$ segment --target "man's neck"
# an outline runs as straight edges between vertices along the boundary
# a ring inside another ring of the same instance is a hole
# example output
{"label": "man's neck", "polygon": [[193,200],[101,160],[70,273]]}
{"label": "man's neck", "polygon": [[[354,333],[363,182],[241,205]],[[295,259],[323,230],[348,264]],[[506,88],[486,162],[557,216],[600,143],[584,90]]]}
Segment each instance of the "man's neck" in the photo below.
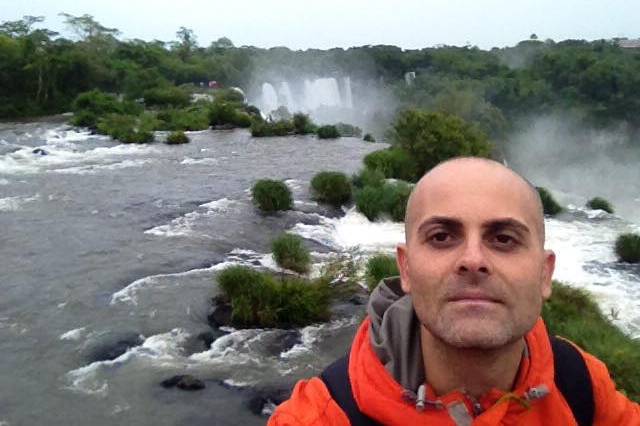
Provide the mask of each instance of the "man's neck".
{"label": "man's neck", "polygon": [[459,349],[448,345],[435,337],[423,327],[421,327],[421,342],[426,379],[429,384],[434,390],[437,395],[441,396],[455,390],[462,390],[474,398],[479,399],[493,388],[507,391],[512,389],[516,380],[525,345],[524,338],[498,349],[489,350],[479,349]]}

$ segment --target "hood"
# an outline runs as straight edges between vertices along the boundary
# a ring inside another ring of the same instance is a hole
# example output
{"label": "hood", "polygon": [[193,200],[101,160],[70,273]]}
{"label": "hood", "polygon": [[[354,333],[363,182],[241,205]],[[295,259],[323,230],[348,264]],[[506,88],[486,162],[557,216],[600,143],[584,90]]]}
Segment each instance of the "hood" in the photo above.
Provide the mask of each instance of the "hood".
{"label": "hood", "polygon": [[425,378],[420,339],[420,325],[413,309],[411,296],[404,293],[401,287],[400,277],[392,277],[383,280],[374,290],[371,294],[367,309],[367,313],[370,319],[370,340],[372,348],[385,368],[404,389],[416,391],[420,385],[424,383]]}

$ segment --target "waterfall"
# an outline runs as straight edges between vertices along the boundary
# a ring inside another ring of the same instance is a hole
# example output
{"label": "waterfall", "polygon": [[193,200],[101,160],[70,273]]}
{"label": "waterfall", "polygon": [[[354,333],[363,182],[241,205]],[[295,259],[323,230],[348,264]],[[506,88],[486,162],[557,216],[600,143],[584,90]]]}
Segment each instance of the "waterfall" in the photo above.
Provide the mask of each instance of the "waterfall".
{"label": "waterfall", "polygon": [[347,76],[343,78],[344,86],[344,90],[345,94],[344,99],[345,99],[344,106],[347,108],[351,109],[353,108],[353,104],[351,86],[351,81],[349,76]]}
{"label": "waterfall", "polygon": [[273,86],[270,83],[266,82],[262,84],[262,97],[261,108],[260,108],[263,113],[267,114],[274,110],[278,108],[279,104],[278,100],[278,96]]}

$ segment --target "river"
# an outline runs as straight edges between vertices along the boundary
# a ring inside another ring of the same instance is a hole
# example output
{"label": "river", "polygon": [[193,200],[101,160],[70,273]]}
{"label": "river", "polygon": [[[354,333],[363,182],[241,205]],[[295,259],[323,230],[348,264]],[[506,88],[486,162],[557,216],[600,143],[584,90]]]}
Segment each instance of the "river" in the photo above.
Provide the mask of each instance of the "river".
{"label": "river", "polygon": [[[311,136],[255,139],[245,130],[189,132],[192,142],[185,145],[125,145],[56,122],[0,123],[0,396],[0,425],[211,425],[263,425],[266,419],[251,410],[269,390],[287,388],[299,378],[312,375],[345,351],[362,315],[362,306],[338,309],[330,322],[300,329],[293,339],[285,330],[223,330],[225,334],[207,347],[198,336],[211,329],[207,322],[211,297],[216,296],[215,273],[231,263],[275,268],[270,252],[270,241],[285,229],[305,237],[317,267],[334,253],[361,256],[380,251],[391,253],[395,244],[403,239],[402,225],[384,221],[371,223],[353,209],[338,213],[318,205],[309,197],[309,179],[322,169],[356,173],[365,154],[386,146],[354,139],[318,140]],[[572,207],[557,219],[547,219],[548,246],[558,253],[557,278],[589,289],[617,325],[632,335],[640,338],[640,269],[616,263],[612,248],[617,233],[640,230],[637,224],[604,212]],[[251,204],[249,189],[260,178],[284,179],[294,194],[295,210],[273,216],[262,216]],[[175,374],[191,374],[204,381],[206,388],[195,393],[163,388],[159,383]],[[103,354],[120,346],[122,353],[107,360]]]}

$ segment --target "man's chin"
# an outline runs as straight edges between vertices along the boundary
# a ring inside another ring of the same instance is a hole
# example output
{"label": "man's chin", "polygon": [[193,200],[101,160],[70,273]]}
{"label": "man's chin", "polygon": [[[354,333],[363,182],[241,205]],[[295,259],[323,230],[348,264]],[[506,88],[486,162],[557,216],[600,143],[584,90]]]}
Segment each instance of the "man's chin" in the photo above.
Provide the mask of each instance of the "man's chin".
{"label": "man's chin", "polygon": [[512,342],[515,339],[510,330],[506,329],[494,321],[486,320],[460,321],[449,322],[443,321],[430,331],[437,339],[452,347],[460,349],[478,349],[487,350],[500,348]]}

